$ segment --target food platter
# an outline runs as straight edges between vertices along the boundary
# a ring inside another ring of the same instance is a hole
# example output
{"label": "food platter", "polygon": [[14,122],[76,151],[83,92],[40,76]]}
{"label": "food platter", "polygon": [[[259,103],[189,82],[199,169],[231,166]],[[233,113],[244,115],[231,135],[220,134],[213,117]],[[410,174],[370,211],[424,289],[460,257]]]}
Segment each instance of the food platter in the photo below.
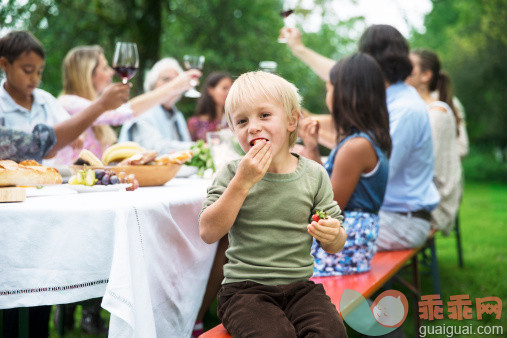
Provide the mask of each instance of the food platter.
{"label": "food platter", "polygon": [[132,183],[127,183],[123,184],[103,185],[86,186],[84,185],[73,185],[67,184],[64,186],[75,191],[79,193],[103,192],[107,192],[124,190],[132,185],[130,184]]}
{"label": "food platter", "polygon": [[[181,166],[181,164],[170,164],[166,165],[136,165],[114,166],[106,166],[105,168],[112,170],[116,173],[123,172],[127,174],[134,174],[139,182],[139,186],[157,186],[165,184],[170,180],[175,177]],[[73,165],[68,167],[73,174],[85,168],[85,166],[77,165]],[[94,167],[86,166],[86,168],[93,169],[105,169],[101,167]]]}

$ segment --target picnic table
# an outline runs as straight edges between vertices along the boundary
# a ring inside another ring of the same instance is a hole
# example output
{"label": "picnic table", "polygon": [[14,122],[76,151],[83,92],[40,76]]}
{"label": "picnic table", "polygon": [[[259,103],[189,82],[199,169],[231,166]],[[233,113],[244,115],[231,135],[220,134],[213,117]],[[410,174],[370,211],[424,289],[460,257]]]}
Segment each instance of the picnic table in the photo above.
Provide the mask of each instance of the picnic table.
{"label": "picnic table", "polygon": [[210,180],[183,178],[177,178],[160,187],[144,187],[132,192],[77,193],[62,186],[44,187],[23,203],[0,203],[0,300],[0,309],[70,303],[103,296],[102,307],[111,313],[109,335],[113,337],[189,337],[201,303],[216,249],[216,244],[210,245],[203,242],[199,235],[197,218],[204,200]]}

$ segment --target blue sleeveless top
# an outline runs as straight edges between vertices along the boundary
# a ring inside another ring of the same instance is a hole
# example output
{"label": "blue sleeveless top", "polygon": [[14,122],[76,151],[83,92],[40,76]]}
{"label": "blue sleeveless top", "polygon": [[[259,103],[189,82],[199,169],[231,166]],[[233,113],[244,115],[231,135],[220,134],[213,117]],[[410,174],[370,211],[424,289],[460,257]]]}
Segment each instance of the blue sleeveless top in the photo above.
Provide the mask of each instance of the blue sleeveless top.
{"label": "blue sleeveless top", "polygon": [[339,149],[348,141],[353,138],[362,137],[368,140],[373,146],[379,161],[376,166],[370,173],[362,174],[352,195],[343,210],[348,211],[360,211],[374,213],[378,213],[383,201],[387,183],[389,164],[386,152],[379,148],[372,140],[370,136],[366,133],[357,131],[343,139],[331,152],[324,166],[330,177],[333,170],[334,160]]}

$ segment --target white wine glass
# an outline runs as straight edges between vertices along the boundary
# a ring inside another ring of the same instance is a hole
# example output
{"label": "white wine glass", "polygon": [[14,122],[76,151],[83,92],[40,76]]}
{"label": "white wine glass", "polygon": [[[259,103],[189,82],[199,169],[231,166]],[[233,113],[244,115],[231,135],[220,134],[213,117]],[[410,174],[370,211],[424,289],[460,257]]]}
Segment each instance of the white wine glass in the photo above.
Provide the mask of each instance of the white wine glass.
{"label": "white wine glass", "polygon": [[266,72],[275,74],[277,69],[277,63],[274,61],[261,61],[259,64],[259,69]]}
{"label": "white wine glass", "polygon": [[[201,55],[184,55],[184,65],[185,69],[189,70],[192,69],[196,69],[202,71],[203,65],[204,65],[205,57]],[[198,98],[202,95],[194,88],[198,84],[197,80],[193,79],[189,82],[192,86],[193,87],[183,94],[187,97],[194,98]]]}

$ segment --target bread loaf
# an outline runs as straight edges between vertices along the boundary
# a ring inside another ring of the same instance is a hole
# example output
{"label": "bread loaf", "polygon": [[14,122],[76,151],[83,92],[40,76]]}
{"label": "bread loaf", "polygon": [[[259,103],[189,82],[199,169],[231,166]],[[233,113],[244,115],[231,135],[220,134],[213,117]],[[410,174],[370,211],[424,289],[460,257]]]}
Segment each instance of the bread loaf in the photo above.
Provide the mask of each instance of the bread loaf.
{"label": "bread loaf", "polygon": [[104,166],[103,162],[99,159],[90,151],[86,149],[82,149],[77,160],[76,160],[75,164],[79,165],[83,165],[83,164],[95,167],[104,167]]}
{"label": "bread loaf", "polygon": [[[43,166],[34,161],[24,161],[19,164],[10,160],[0,160],[0,186],[31,186],[55,184],[62,184],[62,178],[58,171],[54,168]],[[30,165],[22,165],[26,163]]]}

